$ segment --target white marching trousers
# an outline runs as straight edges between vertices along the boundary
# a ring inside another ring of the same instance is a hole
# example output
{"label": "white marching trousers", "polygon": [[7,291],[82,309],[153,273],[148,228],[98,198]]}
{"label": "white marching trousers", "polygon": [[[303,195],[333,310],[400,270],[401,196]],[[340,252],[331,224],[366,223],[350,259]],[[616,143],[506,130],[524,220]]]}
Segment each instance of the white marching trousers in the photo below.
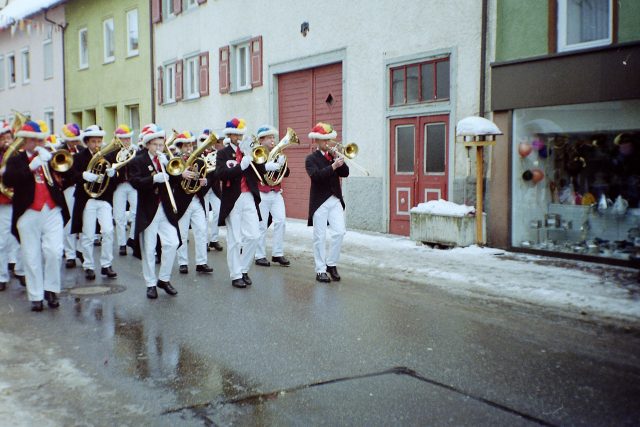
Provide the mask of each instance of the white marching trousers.
{"label": "white marching trousers", "polygon": [[[147,287],[157,286],[157,280],[170,281],[173,266],[179,241],[177,230],[169,221],[166,216],[162,205],[160,204],[152,221],[147,228],[140,233],[140,244],[141,248],[143,276]],[[162,250],[160,268],[157,278],[155,271],[155,254],[157,239],[159,235]]]}
{"label": "white marching trousers", "polygon": [[[344,236],[346,232],[343,208],[338,198],[334,196],[330,196],[315,212],[313,216],[313,248],[316,274],[326,272],[326,266],[336,266],[339,260],[341,247]],[[326,235],[327,227],[329,233],[329,250],[327,255],[326,248]]]}
{"label": "white marching trousers", "polygon": [[44,291],[59,293],[61,288],[61,276],[60,267],[63,250],[63,220],[60,207],[55,207],[51,210],[46,204],[40,212],[28,208],[16,223],[20,237],[29,301],[42,301],[44,297]]}
{"label": "white marching trousers", "polygon": [[178,265],[188,265],[189,261],[188,254],[188,250],[189,224],[193,231],[195,243],[195,261],[196,265],[202,265],[207,263],[207,234],[206,219],[204,210],[197,195],[195,195],[192,199],[183,216],[179,219],[178,223],[182,242],[181,246],[177,249]]}
{"label": "white marching trousers", "polygon": [[24,275],[24,271],[21,251],[19,243],[13,234],[9,231],[8,255],[9,255],[8,262],[10,263],[14,263],[14,274],[19,275]]}
{"label": "white marching trousers", "polygon": [[219,229],[218,222],[219,218],[220,208],[221,201],[215,194],[211,188],[205,195],[205,206],[207,213],[208,242],[217,242],[219,237]]}
{"label": "white marching trousers", "polygon": [[96,219],[100,225],[102,240],[100,262],[101,267],[111,267],[113,259],[113,234],[114,230],[113,226],[112,207],[108,202],[101,200],[89,199],[86,204],[83,214],[83,224],[81,240],[83,249],[84,260],[83,265],[83,269],[95,269],[94,258],[94,243],[96,227]]}
{"label": "white marching trousers", "polygon": [[16,240],[11,233],[12,205],[10,204],[1,204],[0,207],[0,282],[7,283],[10,279],[9,275],[8,264],[10,261],[10,254],[13,247],[12,240]]}
{"label": "white marching trousers", "polygon": [[[69,220],[65,226],[64,224],[64,249],[65,259],[70,260],[76,260],[77,242],[77,234],[71,234],[71,220]],[[70,213],[72,216],[75,197],[74,199],[75,186],[71,186],[66,188],[63,193]]]}
{"label": "white marching trousers", "polygon": [[[118,246],[126,246],[128,238],[134,239],[135,228],[133,224],[135,224],[135,217],[137,209],[137,191],[127,182],[119,184],[113,194],[113,215],[116,225],[116,236]],[[126,231],[126,226],[128,222],[132,223],[128,237]],[[130,209],[128,218],[126,208],[127,202],[129,203]]]}
{"label": "white marching trousers", "polygon": [[250,192],[243,192],[237,199],[233,208],[225,220],[227,228],[227,261],[231,280],[242,278],[242,273],[248,273],[250,267],[253,262],[255,253],[260,236],[259,227],[259,220],[253,196]]}
{"label": "white marching trousers", "polygon": [[261,202],[259,206],[262,220],[259,223],[260,237],[255,257],[257,259],[266,258],[266,237],[268,226],[268,217],[270,212],[273,222],[272,257],[284,256],[283,247],[286,221],[285,204],[281,192],[269,191],[271,192],[261,192]]}

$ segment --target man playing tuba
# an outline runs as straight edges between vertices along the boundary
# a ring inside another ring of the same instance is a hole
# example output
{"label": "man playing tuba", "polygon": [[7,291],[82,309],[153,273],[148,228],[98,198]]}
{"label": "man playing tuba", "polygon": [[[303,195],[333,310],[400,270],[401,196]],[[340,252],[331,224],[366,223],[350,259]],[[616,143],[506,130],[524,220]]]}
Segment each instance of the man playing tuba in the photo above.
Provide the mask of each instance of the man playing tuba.
{"label": "man playing tuba", "polygon": [[[282,190],[280,182],[271,186],[264,176],[270,172],[280,172],[283,177],[287,177],[290,171],[285,162],[287,157],[280,153],[277,158],[255,167],[263,174],[263,180],[257,183],[260,193],[260,207],[261,220],[259,225],[260,237],[255,257],[255,263],[260,266],[269,267],[270,263],[266,257],[266,236],[269,223],[269,217],[271,217],[274,227],[272,247],[272,257],[271,261],[276,262],[283,266],[289,266],[290,262],[284,255],[283,247],[286,219],[285,204],[282,195]],[[274,150],[275,138],[278,132],[274,126],[264,125],[259,128],[257,132],[258,142],[268,151]],[[270,152],[269,158],[273,157]]]}
{"label": "man playing tuba", "polygon": [[[116,179],[117,184],[113,196],[113,214],[116,225],[116,236],[119,248],[119,255],[123,256],[127,254],[127,242],[133,240],[134,232],[135,217],[137,208],[137,193],[130,183],[130,166],[127,164],[120,169],[117,174]],[[125,124],[120,124],[114,132],[114,136],[118,137],[122,144],[123,153],[128,157],[133,149],[137,152],[137,148],[132,146],[131,140],[133,135],[132,130]],[[127,223],[131,224],[128,235],[126,230]],[[127,218],[127,202],[129,206],[129,215]]]}

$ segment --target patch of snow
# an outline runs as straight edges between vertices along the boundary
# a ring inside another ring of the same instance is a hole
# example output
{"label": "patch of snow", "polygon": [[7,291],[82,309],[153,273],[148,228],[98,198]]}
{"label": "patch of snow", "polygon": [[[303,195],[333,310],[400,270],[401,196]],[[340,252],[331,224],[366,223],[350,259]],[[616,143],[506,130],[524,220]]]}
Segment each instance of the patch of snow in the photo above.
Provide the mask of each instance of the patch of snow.
{"label": "patch of snow", "polygon": [[61,0],[13,0],[4,8],[0,12],[0,26],[3,27],[10,25],[19,20],[30,16],[42,10],[50,7],[58,3],[61,3]]}
{"label": "patch of snow", "polygon": [[467,136],[490,135],[501,135],[502,131],[491,121],[482,117],[475,116],[471,116],[460,120],[457,124],[456,136]]}
{"label": "patch of snow", "polygon": [[437,200],[434,200],[419,204],[415,207],[411,208],[409,212],[420,213],[426,213],[435,215],[450,216],[455,216],[460,217],[475,213],[475,207],[465,205],[461,205],[441,199]]}

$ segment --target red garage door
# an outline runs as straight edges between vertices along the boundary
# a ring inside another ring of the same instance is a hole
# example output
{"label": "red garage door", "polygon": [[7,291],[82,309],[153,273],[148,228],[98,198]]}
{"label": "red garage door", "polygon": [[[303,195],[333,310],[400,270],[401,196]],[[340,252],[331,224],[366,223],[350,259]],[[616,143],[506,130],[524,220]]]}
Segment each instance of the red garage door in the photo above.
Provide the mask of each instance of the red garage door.
{"label": "red garage door", "polygon": [[283,180],[284,194],[288,217],[306,219],[308,215],[308,206],[310,181],[305,169],[305,157],[314,149],[308,137],[308,133],[315,123],[320,121],[332,124],[338,133],[338,140],[342,134],[342,63],[335,63],[330,65],[278,75],[278,89],[279,121],[278,126],[282,138],[288,127],[293,128],[299,137],[301,144],[292,146],[285,150],[291,172],[289,177]]}

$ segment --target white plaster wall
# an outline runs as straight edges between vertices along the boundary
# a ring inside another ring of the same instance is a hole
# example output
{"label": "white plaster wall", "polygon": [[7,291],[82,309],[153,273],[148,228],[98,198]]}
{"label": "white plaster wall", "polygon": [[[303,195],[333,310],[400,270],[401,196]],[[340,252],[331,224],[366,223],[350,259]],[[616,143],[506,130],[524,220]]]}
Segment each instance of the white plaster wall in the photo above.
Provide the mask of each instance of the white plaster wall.
{"label": "white plaster wall", "polygon": [[[29,112],[33,119],[39,120],[44,118],[44,112],[48,109],[53,109],[55,130],[50,131],[58,132],[64,120],[63,53],[63,33],[61,29],[55,30],[52,24],[45,21],[43,13],[28,18],[46,25],[42,31],[32,27],[31,32],[16,30],[13,36],[9,27],[0,31],[0,55],[4,55],[4,75],[5,79],[4,90],[0,90],[0,117],[8,118],[12,109],[22,112]],[[53,78],[44,80],[44,68],[43,43],[50,31],[52,36],[53,60]],[[21,50],[29,47],[31,64],[30,81],[27,85],[22,83],[22,65]],[[7,54],[12,52],[16,55],[16,83],[14,87],[9,88],[9,80]],[[64,6],[59,6],[47,12],[47,18],[58,23],[64,24]]]}

